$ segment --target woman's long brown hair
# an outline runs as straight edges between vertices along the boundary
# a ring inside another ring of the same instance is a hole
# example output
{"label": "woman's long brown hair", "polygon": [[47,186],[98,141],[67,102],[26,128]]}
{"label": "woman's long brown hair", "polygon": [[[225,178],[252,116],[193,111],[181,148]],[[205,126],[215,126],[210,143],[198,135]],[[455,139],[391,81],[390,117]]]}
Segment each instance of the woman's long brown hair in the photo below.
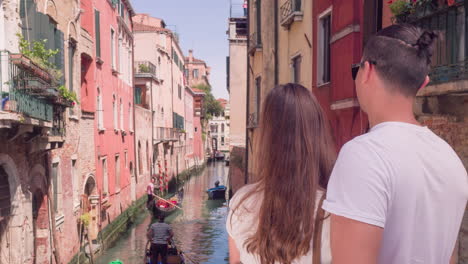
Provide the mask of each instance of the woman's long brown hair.
{"label": "woman's long brown hair", "polygon": [[335,160],[335,149],[332,141],[328,123],[322,109],[316,99],[309,90],[298,84],[286,84],[274,88],[265,99],[263,110],[260,116],[261,120],[258,133],[255,137],[254,162],[254,171],[257,187],[250,193],[246,195],[235,210],[250,196],[255,193],[262,193],[263,197],[258,216],[259,221],[257,230],[253,236],[246,240],[245,245],[248,252],[259,256],[262,264],[284,263],[289,264],[297,258],[307,254],[311,248],[311,242],[313,238],[316,202],[316,193],[319,188],[325,189]]}

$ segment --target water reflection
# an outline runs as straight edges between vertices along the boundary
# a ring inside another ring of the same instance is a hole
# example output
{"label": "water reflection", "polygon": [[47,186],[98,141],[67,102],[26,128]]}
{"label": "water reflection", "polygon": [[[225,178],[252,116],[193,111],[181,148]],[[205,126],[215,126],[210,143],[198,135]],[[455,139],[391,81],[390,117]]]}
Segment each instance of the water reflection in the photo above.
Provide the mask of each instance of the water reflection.
{"label": "water reflection", "polygon": [[[191,259],[198,263],[213,264],[217,264],[228,263],[228,251],[227,234],[225,228],[225,223],[228,210],[225,201],[221,200],[208,200],[206,189],[213,187],[217,179],[222,184],[226,184],[228,168],[222,162],[218,162],[209,165],[200,176],[193,176],[184,186],[184,199],[182,203],[183,211],[179,210],[166,218],[166,221],[172,225],[174,232],[174,239],[179,248],[184,251],[187,256],[189,264]],[[111,261],[118,259],[122,260],[124,264],[143,263],[146,240],[146,229],[152,220],[149,214],[145,212],[120,240],[113,247],[108,249],[97,261],[98,264],[107,264]]]}

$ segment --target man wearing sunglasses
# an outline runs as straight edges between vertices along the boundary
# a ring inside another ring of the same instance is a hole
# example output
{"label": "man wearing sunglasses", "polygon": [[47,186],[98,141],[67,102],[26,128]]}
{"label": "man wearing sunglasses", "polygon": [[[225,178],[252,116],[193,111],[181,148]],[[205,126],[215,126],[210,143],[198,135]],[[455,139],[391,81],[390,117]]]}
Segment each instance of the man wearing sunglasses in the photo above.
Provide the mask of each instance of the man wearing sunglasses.
{"label": "man wearing sunglasses", "polygon": [[364,50],[361,62],[352,66],[352,76],[355,82],[358,99],[361,107],[368,115],[371,129],[368,133],[350,141],[342,148],[331,176],[323,208],[331,213],[331,241],[333,264],[414,264],[418,263],[431,264],[445,264],[450,263],[468,197],[468,176],[463,164],[451,147],[427,128],[420,125],[413,113],[413,104],[417,91],[424,88],[430,81],[428,76],[434,43],[437,38],[436,34],[406,25],[392,25],[370,38]]}

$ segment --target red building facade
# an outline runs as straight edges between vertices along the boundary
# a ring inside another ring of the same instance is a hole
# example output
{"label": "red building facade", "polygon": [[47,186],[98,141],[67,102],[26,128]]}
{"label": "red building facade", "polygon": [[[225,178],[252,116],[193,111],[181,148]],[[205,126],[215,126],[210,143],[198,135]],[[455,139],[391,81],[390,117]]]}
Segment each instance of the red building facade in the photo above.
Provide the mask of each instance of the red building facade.
{"label": "red building facade", "polygon": [[313,76],[313,91],[324,109],[329,119],[336,144],[338,149],[346,142],[368,130],[368,123],[366,115],[362,112],[357,101],[355,87],[350,72],[351,64],[360,62],[364,42],[367,37],[381,28],[381,4],[376,1],[362,0],[316,0],[313,4],[313,56],[314,60],[312,72]]}
{"label": "red building facade", "polygon": [[98,212],[91,212],[97,218],[95,225],[100,229],[114,219],[138,197],[142,195],[142,191],[137,192],[137,180],[134,173],[135,167],[133,86],[133,49],[132,18],[134,12],[129,1],[125,0],[108,1],[88,0],[81,0],[81,7],[84,11],[81,21],[82,28],[91,40],[93,46],[92,54],[82,54],[82,74],[81,104],[83,112],[94,114],[94,132],[96,163],[95,188],[90,193],[90,204],[97,204]]}

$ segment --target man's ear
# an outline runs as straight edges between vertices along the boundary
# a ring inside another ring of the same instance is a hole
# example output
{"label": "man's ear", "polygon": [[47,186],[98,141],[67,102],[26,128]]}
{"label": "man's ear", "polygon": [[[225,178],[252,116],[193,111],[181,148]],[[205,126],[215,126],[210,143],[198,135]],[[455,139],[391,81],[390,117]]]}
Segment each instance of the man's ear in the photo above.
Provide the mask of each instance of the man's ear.
{"label": "man's ear", "polygon": [[364,67],[361,67],[362,75],[361,82],[363,83],[368,83],[371,77],[371,73],[375,70],[374,69],[371,64],[367,61],[364,62]]}
{"label": "man's ear", "polygon": [[418,90],[420,90],[427,86],[429,84],[430,80],[429,76],[426,76],[424,81],[422,85],[420,86]]}

